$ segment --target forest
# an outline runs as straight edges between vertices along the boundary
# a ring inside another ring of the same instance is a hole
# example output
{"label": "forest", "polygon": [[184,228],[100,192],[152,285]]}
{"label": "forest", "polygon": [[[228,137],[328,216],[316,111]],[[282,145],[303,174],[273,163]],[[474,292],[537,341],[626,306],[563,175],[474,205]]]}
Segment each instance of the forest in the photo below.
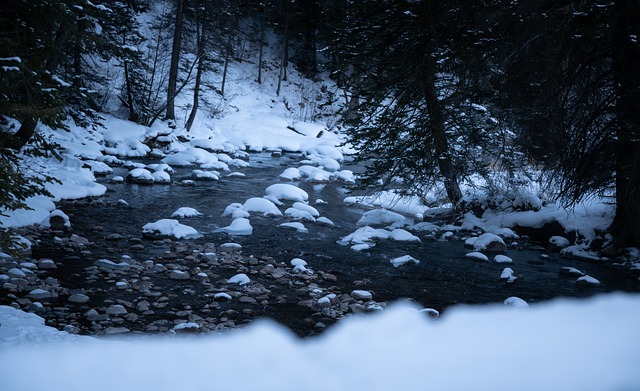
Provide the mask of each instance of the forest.
{"label": "forest", "polygon": [[[506,200],[511,208],[536,208],[509,198],[509,187],[524,181],[538,181],[567,206],[594,195],[615,205],[615,217],[596,250],[612,255],[624,247],[640,247],[640,65],[640,3],[632,0],[592,1],[542,1],[328,0],[231,1],[205,0],[146,1],[76,0],[4,0],[0,6],[0,201],[5,212],[23,208],[28,197],[47,193],[42,184],[57,180],[30,170],[21,163],[27,155],[57,155],[56,146],[37,132],[40,125],[65,133],[70,122],[83,127],[99,126],[106,112],[149,127],[159,120],[188,131],[198,110],[210,109],[202,91],[225,96],[227,64],[257,57],[254,82],[261,84],[266,31],[275,34],[282,49],[276,97],[292,66],[310,79],[328,77],[339,89],[336,99],[342,102],[335,121],[369,168],[362,179],[364,186],[399,187],[406,194],[422,196],[435,184],[442,184],[445,198],[459,212],[497,208]],[[475,176],[487,177],[496,194],[492,200],[465,199],[459,183]],[[188,93],[192,102],[187,121],[177,123],[174,100]],[[139,16],[153,7],[163,8],[162,17],[142,24]],[[491,183],[492,172],[506,173],[507,180]],[[222,83],[208,84],[206,74],[221,75]]]}

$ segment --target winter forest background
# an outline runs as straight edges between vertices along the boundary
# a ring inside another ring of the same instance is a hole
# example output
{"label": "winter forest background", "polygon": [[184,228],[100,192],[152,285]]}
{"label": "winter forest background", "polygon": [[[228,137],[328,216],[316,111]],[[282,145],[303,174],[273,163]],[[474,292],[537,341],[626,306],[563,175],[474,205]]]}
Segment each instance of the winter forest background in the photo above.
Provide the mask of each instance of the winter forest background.
{"label": "winter forest background", "polygon": [[[605,211],[588,230],[573,229],[572,252],[587,259],[607,260],[637,277],[640,264],[640,5],[636,0],[587,1],[307,0],[244,1],[196,0],[3,0],[0,5],[0,252],[7,265],[29,246],[15,228],[38,223],[55,208],[52,201],[102,195],[93,175],[121,158],[172,157],[177,166],[190,150],[187,164],[197,163],[203,150],[230,153],[240,167],[247,151],[300,152],[313,163],[332,172],[331,179],[355,183],[367,194],[389,195],[420,204],[421,210],[443,209],[451,226],[476,228],[499,220],[505,227],[511,213],[544,211],[550,205],[561,205],[564,214],[587,202]],[[585,304],[563,303],[509,320],[497,311],[490,316],[503,321],[491,336],[514,335],[509,323],[526,330],[529,321],[565,312],[575,318],[557,335],[543,334],[515,346],[531,352],[551,341],[571,339],[570,330],[607,334],[592,349],[601,353],[602,369],[585,377],[574,389],[611,389],[639,386],[640,380],[626,365],[607,366],[607,352],[626,364],[636,362],[638,341],[628,330],[638,325],[638,298],[622,295]],[[263,359],[280,344],[287,353],[273,364],[283,372],[299,357],[302,368],[336,370],[329,361],[305,362],[305,353],[337,351],[365,372],[368,367],[357,354],[359,333],[352,322],[323,347],[299,346],[269,325],[250,334],[249,341],[261,340],[264,346],[246,348]],[[407,308],[374,322],[371,345],[386,327],[400,335],[406,319],[408,344],[400,344],[417,363],[422,357],[411,348],[428,331]],[[287,120],[280,133],[257,135],[277,122],[251,122],[252,116],[239,128],[229,120],[257,107]],[[37,320],[5,311],[2,323],[26,327],[23,338],[56,339],[59,334],[42,330]],[[403,384],[398,375],[403,369],[395,367],[392,378],[373,375],[364,382],[370,390],[404,384],[416,389],[415,376]],[[281,134],[335,143],[315,156],[310,141],[279,139]],[[451,325],[486,320],[470,310],[452,314]],[[343,153],[366,170],[356,175],[340,168]],[[394,357],[395,342],[385,339],[377,358]],[[512,379],[529,378],[516,364],[493,358],[510,368]],[[343,238],[356,251],[369,248],[370,237],[359,243],[352,236]],[[488,385],[502,373],[479,371],[480,384]],[[435,384],[448,385],[456,375],[445,367]],[[219,362],[231,384],[238,368]],[[84,193],[65,190],[74,174]],[[439,331],[444,338],[459,339],[453,326]],[[533,389],[552,386],[539,378],[526,384]],[[607,322],[592,322],[591,311],[607,314]],[[301,375],[293,377],[310,389],[320,387]],[[472,334],[478,349],[495,349],[481,343],[485,336]],[[607,383],[606,369],[619,374],[618,383]],[[117,348],[100,346],[107,362]],[[151,182],[165,180],[168,174],[155,172]],[[235,229],[253,229],[245,218]],[[624,333],[611,332],[612,324],[623,325]],[[541,369],[554,374],[553,359]],[[573,353],[589,356],[589,345]],[[468,389],[471,384],[458,379],[456,385]],[[464,352],[463,343],[456,343],[455,352]],[[308,170],[306,176],[330,174]],[[337,387],[353,388],[348,380]],[[8,272],[0,282],[11,283]],[[229,338],[225,352],[233,351]],[[274,380],[278,387],[293,387]],[[569,381],[559,388],[571,389]]]}

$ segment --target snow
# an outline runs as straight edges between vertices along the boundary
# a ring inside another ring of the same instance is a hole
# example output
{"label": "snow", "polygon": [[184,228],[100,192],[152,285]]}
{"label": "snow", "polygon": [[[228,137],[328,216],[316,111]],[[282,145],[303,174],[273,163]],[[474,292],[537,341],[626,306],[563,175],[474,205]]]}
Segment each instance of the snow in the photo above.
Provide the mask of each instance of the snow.
{"label": "snow", "polygon": [[[7,307],[0,307],[0,375],[4,388],[18,391],[39,389],[72,391],[85,390],[88,383],[94,391],[113,390],[113,383],[103,381],[105,368],[112,368],[118,378],[126,379],[126,388],[164,390],[210,388],[213,378],[217,389],[237,388],[239,383],[243,389],[366,390],[425,390],[513,390],[515,384],[518,390],[630,390],[640,388],[637,364],[640,360],[640,339],[634,337],[633,332],[640,323],[640,296],[628,294],[609,294],[585,300],[559,299],[515,311],[504,305],[455,306],[435,321],[409,305],[392,305],[376,316],[348,318],[319,338],[301,340],[279,325],[263,320],[235,333],[184,338],[158,337],[112,341],[71,335],[43,325],[42,318]],[[309,373],[331,373],[323,382]],[[171,361],[171,370],[158,371],[166,366],[167,357],[180,357]],[[504,304],[527,304],[520,299],[508,298]]]}
{"label": "snow", "polygon": [[142,228],[143,232],[148,233],[158,233],[165,236],[172,236],[179,239],[182,238],[194,238],[200,235],[195,228],[186,225],[180,224],[178,220],[170,219],[162,219],[152,223],[147,223]]}
{"label": "snow", "polygon": [[291,180],[289,181],[299,180],[301,177],[300,171],[299,169],[294,167],[290,167],[290,168],[285,169],[282,174],[279,175],[279,177],[285,180]]}

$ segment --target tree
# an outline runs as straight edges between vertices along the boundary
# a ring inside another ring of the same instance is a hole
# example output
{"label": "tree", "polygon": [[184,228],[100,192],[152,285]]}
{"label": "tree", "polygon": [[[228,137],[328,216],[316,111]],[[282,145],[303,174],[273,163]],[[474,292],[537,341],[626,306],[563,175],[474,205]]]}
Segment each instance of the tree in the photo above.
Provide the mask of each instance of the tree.
{"label": "tree", "polygon": [[640,97],[640,77],[637,70],[640,65],[640,49],[636,38],[640,36],[640,5],[637,1],[617,0],[612,2],[568,1],[562,2],[544,1],[512,4],[499,20],[503,28],[500,43],[504,50],[499,58],[501,100],[500,104],[510,115],[510,119],[520,131],[519,142],[524,145],[534,162],[544,169],[550,187],[558,189],[558,196],[570,204],[592,194],[615,194],[616,215],[609,231],[614,237],[614,247],[640,246],[640,111],[636,108]]}
{"label": "tree", "polygon": [[183,25],[183,20],[185,0],[176,0],[175,20],[173,38],[172,50],[167,92],[167,99],[165,119],[171,120],[175,120],[175,98],[177,94],[177,87],[178,69],[180,57],[181,40]]}
{"label": "tree", "polygon": [[[482,74],[484,69],[479,42],[480,30],[474,30],[477,14],[481,14],[482,8],[474,2],[448,1],[409,1],[396,0],[387,2],[365,1],[349,1],[344,12],[347,27],[337,38],[335,58],[340,59],[339,67],[340,77],[359,105],[353,120],[348,122],[353,126],[349,140],[359,151],[358,159],[369,164],[364,183],[388,186],[399,181],[404,190],[422,195],[437,182],[443,183],[446,195],[452,204],[456,205],[463,199],[459,184],[462,177],[485,169],[489,158],[500,154],[497,134],[500,130],[486,108],[477,104],[485,98]],[[470,143],[471,139],[482,144]]]}

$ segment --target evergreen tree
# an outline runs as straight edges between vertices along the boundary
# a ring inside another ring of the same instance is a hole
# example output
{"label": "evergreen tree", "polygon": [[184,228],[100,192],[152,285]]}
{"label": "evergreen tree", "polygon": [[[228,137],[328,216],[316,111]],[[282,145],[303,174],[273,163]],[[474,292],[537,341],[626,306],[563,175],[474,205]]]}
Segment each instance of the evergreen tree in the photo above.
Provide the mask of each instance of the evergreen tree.
{"label": "evergreen tree", "polygon": [[345,27],[336,40],[335,55],[340,81],[351,93],[351,111],[345,114],[353,127],[349,140],[360,152],[358,157],[369,164],[364,180],[366,184],[382,183],[386,187],[394,181],[401,181],[404,189],[419,194],[424,194],[436,181],[443,183],[448,199],[456,206],[462,198],[459,182],[465,176],[485,170],[488,164],[500,155],[503,137],[499,137],[500,129],[486,108],[477,104],[486,100],[484,78],[479,76],[485,71],[481,45],[482,32],[473,28],[481,18],[483,6],[461,1],[411,1],[395,0],[382,2],[372,1],[349,1],[342,12],[346,17]]}
{"label": "evergreen tree", "polygon": [[637,1],[617,0],[613,2],[567,1],[512,2],[501,17],[500,24],[503,28],[499,45],[503,48],[496,63],[501,65],[499,83],[503,107],[511,113],[510,119],[521,130],[519,142],[526,147],[532,159],[544,169],[550,186],[559,189],[559,196],[569,202],[575,202],[590,194],[615,194],[616,217],[609,230],[615,237],[615,247],[640,246],[640,111],[636,108],[640,97],[640,47],[637,39],[640,35],[640,5]]}

